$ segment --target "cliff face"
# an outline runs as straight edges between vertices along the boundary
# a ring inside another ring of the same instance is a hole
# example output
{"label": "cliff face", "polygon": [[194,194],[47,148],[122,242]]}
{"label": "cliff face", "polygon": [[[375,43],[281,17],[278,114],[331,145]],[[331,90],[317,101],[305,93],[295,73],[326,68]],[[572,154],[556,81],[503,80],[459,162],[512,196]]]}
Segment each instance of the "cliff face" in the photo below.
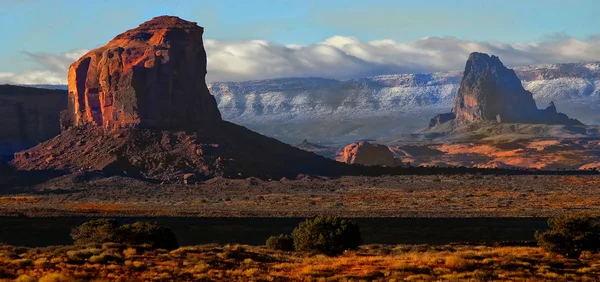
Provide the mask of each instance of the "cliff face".
{"label": "cliff face", "polygon": [[60,133],[59,122],[59,112],[67,107],[67,92],[62,90],[53,90],[24,87],[9,85],[0,85],[0,159],[11,158],[14,152],[32,147],[57,135]]}
{"label": "cliff face", "polygon": [[63,126],[76,125],[99,125],[106,128],[129,127],[172,129],[190,128],[201,122],[208,121],[221,120],[215,99],[209,92],[205,82],[206,68],[206,55],[202,40],[203,28],[192,22],[185,21],[175,17],[164,16],[155,18],[119,35],[102,47],[92,50],[70,66],[68,74],[69,111],[63,115]]}
{"label": "cliff face", "polygon": [[538,110],[532,93],[524,89],[519,78],[514,71],[505,67],[498,57],[476,52],[471,54],[466,64],[464,72],[454,103],[452,113],[438,115],[430,121],[429,128],[453,120],[457,125],[483,121],[494,121],[498,123],[554,124],[571,125],[583,125],[577,120],[569,118],[565,115],[557,112],[553,101],[547,109]]}

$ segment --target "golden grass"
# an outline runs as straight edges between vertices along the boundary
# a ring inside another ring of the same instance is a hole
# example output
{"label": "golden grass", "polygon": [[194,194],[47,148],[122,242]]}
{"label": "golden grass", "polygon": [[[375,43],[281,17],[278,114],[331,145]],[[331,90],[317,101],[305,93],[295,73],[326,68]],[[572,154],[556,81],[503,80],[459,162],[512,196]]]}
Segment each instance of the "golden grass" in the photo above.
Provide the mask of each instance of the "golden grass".
{"label": "golden grass", "polygon": [[549,254],[536,247],[439,246],[379,245],[366,245],[355,251],[348,251],[338,257],[329,257],[324,255],[274,251],[263,247],[234,245],[230,246],[209,245],[186,247],[171,251],[159,250],[115,244],[105,244],[92,246],[74,246],[39,248],[22,248],[0,245],[0,281],[43,282],[58,281],[191,281],[205,280],[214,281],[251,281],[255,280],[274,281],[501,281],[505,280],[524,281],[546,281],[570,279],[576,281],[596,281],[600,274],[600,254],[583,254],[581,261],[571,260]]}

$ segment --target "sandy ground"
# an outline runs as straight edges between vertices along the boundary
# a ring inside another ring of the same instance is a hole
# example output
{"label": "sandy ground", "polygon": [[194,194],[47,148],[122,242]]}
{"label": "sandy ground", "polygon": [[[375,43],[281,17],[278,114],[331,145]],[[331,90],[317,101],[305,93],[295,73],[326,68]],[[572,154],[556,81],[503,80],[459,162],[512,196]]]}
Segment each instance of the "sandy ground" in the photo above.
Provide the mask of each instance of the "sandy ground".
{"label": "sandy ground", "polygon": [[544,217],[566,212],[584,212],[600,216],[600,175],[560,176],[524,175],[520,176],[468,175],[430,176],[341,177],[332,179],[313,177],[307,177],[297,180],[264,181],[256,179],[235,180],[218,178],[199,184],[156,184],[120,177],[82,179],[69,176],[62,177],[37,186],[15,189],[0,194],[0,215],[35,216],[178,216],[201,217],[302,217],[324,215],[351,217]]}

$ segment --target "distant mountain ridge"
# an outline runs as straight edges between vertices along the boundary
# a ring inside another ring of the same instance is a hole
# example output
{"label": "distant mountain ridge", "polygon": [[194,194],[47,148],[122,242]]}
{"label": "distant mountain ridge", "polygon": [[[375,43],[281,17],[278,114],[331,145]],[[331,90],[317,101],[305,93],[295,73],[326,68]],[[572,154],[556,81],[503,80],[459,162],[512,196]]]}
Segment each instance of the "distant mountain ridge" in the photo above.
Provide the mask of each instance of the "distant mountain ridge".
{"label": "distant mountain ridge", "polygon": [[[385,75],[341,81],[341,80],[322,78],[288,78],[235,82],[218,82],[208,83],[209,90],[216,98],[224,119],[244,123],[260,123],[268,121],[312,120],[327,116],[339,117],[378,116],[408,112],[424,108],[450,108],[459,86],[462,71],[451,71],[420,74],[405,74]],[[556,101],[600,98],[600,62],[580,63],[552,64],[518,67],[514,68],[525,89],[532,92],[540,107],[547,105],[551,100]],[[31,85],[39,88],[66,89],[66,85]]]}
{"label": "distant mountain ridge", "polygon": [[[342,81],[318,78],[296,78],[238,82],[221,82],[209,83],[209,88],[215,97],[225,119],[248,123],[259,123],[269,121],[311,120],[326,117],[353,118],[392,115],[402,112],[409,112],[426,108],[451,108],[461,79],[462,71],[453,71],[422,74],[408,74],[386,75]],[[576,63],[518,67],[514,69],[521,80],[525,89],[532,92],[540,107],[546,106],[550,101],[557,101],[600,98],[600,62],[592,63]]]}
{"label": "distant mountain ridge", "polygon": [[[409,132],[426,127],[432,114],[450,110],[459,87],[462,71],[438,72],[419,74],[403,74],[385,75],[341,81],[341,80],[322,78],[287,78],[238,82],[215,82],[207,84],[210,91],[215,97],[223,119],[247,126],[262,133],[293,143],[297,143],[306,138],[317,141],[341,141],[385,137],[387,131],[390,135]],[[586,124],[597,124],[600,120],[597,114],[600,98],[600,62],[552,64],[518,67],[514,68],[525,89],[532,92],[539,108],[545,108],[551,100],[557,102],[558,110],[580,120]],[[382,123],[398,123],[394,129],[389,124],[381,128]],[[341,122],[345,123],[343,129],[333,128]],[[284,127],[273,127],[274,123],[288,125]],[[50,88],[61,88],[55,85]]]}

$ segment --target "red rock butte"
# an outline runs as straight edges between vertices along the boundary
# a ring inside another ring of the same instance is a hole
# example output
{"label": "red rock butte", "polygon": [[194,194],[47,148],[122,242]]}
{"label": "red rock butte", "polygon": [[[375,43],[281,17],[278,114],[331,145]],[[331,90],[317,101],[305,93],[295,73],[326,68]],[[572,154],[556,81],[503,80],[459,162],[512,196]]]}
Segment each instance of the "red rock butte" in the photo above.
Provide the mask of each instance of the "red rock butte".
{"label": "red rock butte", "polygon": [[207,61],[202,39],[203,28],[194,23],[170,16],[160,16],[146,22],[135,28],[118,35],[104,46],[90,51],[70,66],[68,74],[69,108],[62,116],[61,123],[64,129],[73,126],[102,126],[106,128],[134,127],[164,129],[192,129],[203,122],[222,120],[214,97],[210,94],[205,81]]}
{"label": "red rock butte", "polygon": [[217,177],[258,177],[266,179],[278,179],[282,177],[295,177],[301,174],[338,175],[346,169],[345,165],[296,148],[221,119],[215,98],[210,94],[205,82],[207,60],[202,40],[203,29],[195,24],[175,17],[162,16],[155,18],[117,36],[106,45],[87,53],[69,68],[69,108],[61,113],[61,134],[30,149],[16,154],[10,165],[19,170],[58,171],[68,173],[77,173],[83,171],[101,171],[108,175],[122,175],[162,181],[190,183],[191,179],[201,180]]}

